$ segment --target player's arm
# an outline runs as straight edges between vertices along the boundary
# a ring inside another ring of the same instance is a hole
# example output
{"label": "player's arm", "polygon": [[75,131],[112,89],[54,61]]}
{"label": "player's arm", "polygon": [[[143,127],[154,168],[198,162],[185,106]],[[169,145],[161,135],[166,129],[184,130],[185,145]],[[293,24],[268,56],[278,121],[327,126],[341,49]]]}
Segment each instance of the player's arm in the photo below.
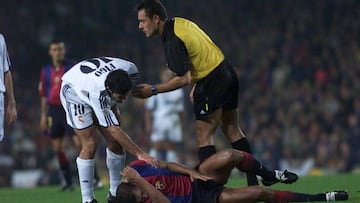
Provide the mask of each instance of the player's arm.
{"label": "player's arm", "polygon": [[147,98],[158,93],[162,93],[172,91],[191,84],[191,64],[189,59],[187,50],[183,42],[179,39],[170,44],[166,49],[166,57],[168,61],[168,65],[171,69],[171,70],[175,72],[176,76],[171,79],[170,81],[156,85],[144,84],[139,84],[133,92],[133,96],[140,98]]}
{"label": "player's arm", "polygon": [[122,171],[122,175],[128,179],[130,181],[134,183],[148,194],[153,203],[170,203],[170,200],[165,197],[162,193],[140,176],[138,172],[129,166],[128,166]]}
{"label": "player's arm", "polygon": [[183,165],[178,163],[172,162],[159,161],[159,167],[162,168],[166,169],[173,172],[182,174],[187,175],[189,175],[192,181],[196,179],[202,180],[205,181],[210,180],[211,178],[198,172]]}
{"label": "player's arm", "polygon": [[188,71],[182,76],[176,76],[174,77],[169,81],[168,82],[156,85],[155,86],[157,93],[162,93],[172,91],[180,88],[191,84],[191,73],[192,72]]}
{"label": "player's arm", "polygon": [[16,121],[17,117],[16,101],[14,95],[14,91],[12,77],[11,71],[7,71],[4,75],[4,81],[6,90],[5,94],[7,102],[6,116],[8,125],[11,125]]}
{"label": "player's arm", "polygon": [[125,149],[134,155],[140,160],[144,160],[145,161],[149,164],[155,167],[158,167],[158,162],[157,160],[146,153],[137,145],[134,142],[129,136],[126,132],[123,131],[120,127],[115,125],[110,125],[112,126],[104,127],[100,127],[101,131],[110,135]]}

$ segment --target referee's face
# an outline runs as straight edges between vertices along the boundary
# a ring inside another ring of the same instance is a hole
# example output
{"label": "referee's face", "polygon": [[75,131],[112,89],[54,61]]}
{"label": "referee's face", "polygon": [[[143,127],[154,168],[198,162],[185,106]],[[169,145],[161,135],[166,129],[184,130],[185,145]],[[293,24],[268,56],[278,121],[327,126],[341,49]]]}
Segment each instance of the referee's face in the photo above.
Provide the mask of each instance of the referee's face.
{"label": "referee's face", "polygon": [[151,37],[158,33],[158,25],[160,20],[158,16],[156,15],[154,15],[151,19],[150,17],[146,15],[146,13],[144,9],[140,10],[139,9],[138,13],[139,29],[145,33],[146,37]]}

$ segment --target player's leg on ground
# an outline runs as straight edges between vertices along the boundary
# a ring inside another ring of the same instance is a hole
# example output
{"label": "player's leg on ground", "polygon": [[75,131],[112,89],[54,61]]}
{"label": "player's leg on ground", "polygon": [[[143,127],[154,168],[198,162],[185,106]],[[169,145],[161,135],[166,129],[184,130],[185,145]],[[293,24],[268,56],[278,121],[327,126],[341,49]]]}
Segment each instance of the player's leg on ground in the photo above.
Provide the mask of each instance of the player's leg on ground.
{"label": "player's leg on ground", "polygon": [[208,116],[206,120],[196,120],[196,134],[198,146],[198,154],[200,163],[201,163],[211,156],[216,153],[216,149],[214,143],[214,134],[220,121],[222,110],[218,109]]}
{"label": "player's leg on ground", "polygon": [[283,191],[273,190],[259,186],[249,186],[251,187],[239,188],[227,188],[223,190],[219,197],[219,203],[221,203],[254,202],[263,201],[271,203],[288,202],[303,202],[322,201],[326,201],[347,200],[348,198],[347,192],[341,192],[341,198],[340,195],[336,198],[336,192],[327,193],[311,194],[298,193],[289,191]]}
{"label": "player's leg on ground", "polygon": [[[240,128],[239,123],[239,113],[238,108],[236,109],[223,111],[221,119],[221,126],[224,133],[231,143],[233,148],[242,151],[252,154],[252,150],[251,149],[248,141],[246,137]],[[257,185],[259,184],[255,174],[247,173],[247,181],[248,185]]]}
{"label": "player's leg on ground", "polygon": [[73,189],[72,184],[73,186],[72,175],[70,165],[70,163],[64,149],[63,140],[64,142],[63,136],[57,136],[59,137],[52,138],[52,140],[53,148],[57,156],[57,158],[60,168],[61,171],[65,181],[65,185],[62,189],[63,191],[67,190],[71,190]]}
{"label": "player's leg on ground", "polygon": [[233,168],[237,167],[242,171],[247,172],[251,172],[255,174],[259,175],[265,179],[271,181],[275,181],[276,179],[275,172],[269,170],[265,167],[261,165],[261,163],[254,158],[249,154],[245,152],[240,151],[231,149],[227,149],[219,152],[213,155],[203,162],[199,167],[200,172],[209,176],[213,178],[213,182],[214,181],[218,183],[225,184],[227,181]]}
{"label": "player's leg on ground", "polygon": [[90,202],[95,198],[94,193],[94,184],[93,186],[94,178],[94,169],[95,161],[94,159],[97,147],[98,140],[96,128],[93,125],[85,129],[79,130],[74,129],[78,137],[79,135],[80,142],[82,147],[79,156],[76,161],[78,169],[79,179],[83,203]]}
{"label": "player's leg on ground", "polygon": [[109,191],[112,196],[116,196],[116,190],[122,179],[121,173],[119,172],[123,170],[125,162],[125,152],[121,145],[112,137],[112,135],[107,133],[103,128],[104,127],[99,127],[99,130],[106,140],[108,145],[106,151],[106,163],[109,171],[110,187]]}

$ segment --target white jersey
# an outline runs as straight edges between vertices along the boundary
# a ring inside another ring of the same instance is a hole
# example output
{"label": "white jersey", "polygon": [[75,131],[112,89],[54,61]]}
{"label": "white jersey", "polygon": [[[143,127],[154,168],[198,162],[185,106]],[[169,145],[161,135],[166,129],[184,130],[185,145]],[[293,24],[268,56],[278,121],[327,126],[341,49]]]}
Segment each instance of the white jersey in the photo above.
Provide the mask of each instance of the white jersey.
{"label": "white jersey", "polygon": [[159,94],[150,98],[146,102],[145,107],[152,112],[153,124],[153,128],[157,128],[159,126],[170,126],[168,127],[180,125],[180,119],[179,112],[182,112],[184,109],[184,93],[182,89],[178,89],[173,91]]}
{"label": "white jersey", "polygon": [[65,83],[70,85],[77,93],[80,98],[85,102],[89,100],[89,96],[99,97],[99,94],[105,90],[106,90],[104,83],[108,74],[112,71],[120,69],[128,72],[131,77],[137,77],[138,73],[138,69],[134,63],[119,58],[105,57],[101,57],[99,58],[95,58],[82,61],[76,64],[68,71],[63,75],[62,79]]}
{"label": "white jersey", "polygon": [[104,127],[107,127],[111,125],[118,125],[118,122],[114,114],[111,110],[111,107],[116,103],[112,100],[105,87],[105,81],[109,73],[115,70],[123,70],[127,72],[133,80],[137,78],[138,74],[138,70],[134,63],[118,58],[106,57],[100,57],[82,61],[73,66],[70,70],[65,73],[62,78],[62,86],[61,95],[62,104],[67,113],[67,120],[69,125],[77,129],[81,129],[90,126],[93,122],[91,110],[95,114],[100,125]]}
{"label": "white jersey", "polygon": [[8,55],[7,48],[5,41],[5,40],[2,34],[0,34],[0,73],[1,71],[0,78],[0,92],[3,93],[6,91],[4,81],[4,73],[8,72],[11,64],[10,65],[10,60]]}

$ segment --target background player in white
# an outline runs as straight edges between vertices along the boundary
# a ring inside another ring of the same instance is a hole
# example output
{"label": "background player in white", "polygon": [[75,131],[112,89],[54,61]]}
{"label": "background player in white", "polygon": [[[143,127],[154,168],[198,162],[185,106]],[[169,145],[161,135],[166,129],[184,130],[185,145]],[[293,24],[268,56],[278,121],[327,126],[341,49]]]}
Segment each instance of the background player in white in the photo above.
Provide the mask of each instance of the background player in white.
{"label": "background player in white", "polygon": [[98,142],[96,135],[98,129],[107,141],[106,162],[109,171],[110,181],[110,190],[108,198],[109,203],[114,202],[114,197],[116,194],[116,189],[121,180],[121,176],[119,172],[124,168],[124,149],[135,155],[138,159],[143,160],[156,167],[158,163],[156,159],[150,156],[140,149],[131,139],[119,126],[120,113],[117,104],[125,102],[128,95],[133,86],[133,80],[137,78],[138,74],[137,68],[133,63],[117,58],[103,57],[85,60],[80,62],[71,68],[62,78],[61,101],[65,110],[68,124],[74,128],[76,134],[79,136],[82,147],[80,154],[76,161],[78,168],[80,185],[83,203],[96,203],[93,188],[94,158]]}
{"label": "background player in white", "polygon": [[[147,133],[151,135],[152,148],[150,150],[149,154],[154,157],[158,159],[176,162],[180,162],[178,156],[175,150],[176,150],[177,145],[181,143],[182,139],[182,120],[184,116],[184,93],[182,89],[178,89],[176,90],[155,96],[148,99],[145,104],[145,124]],[[161,72],[160,79],[162,83],[170,81],[174,75],[169,69],[165,69]]]}
{"label": "background player in white", "polygon": [[[13,124],[16,121],[17,117],[16,103],[14,95],[12,77],[10,69],[9,70],[11,63],[8,54],[5,40],[2,34],[0,34],[0,70],[2,74],[0,74],[0,141],[2,141],[4,137],[4,121],[6,121],[6,124],[9,126]],[[6,106],[6,111],[3,110]],[[5,93],[5,98],[3,97]],[[6,105],[4,104],[6,100]]]}

